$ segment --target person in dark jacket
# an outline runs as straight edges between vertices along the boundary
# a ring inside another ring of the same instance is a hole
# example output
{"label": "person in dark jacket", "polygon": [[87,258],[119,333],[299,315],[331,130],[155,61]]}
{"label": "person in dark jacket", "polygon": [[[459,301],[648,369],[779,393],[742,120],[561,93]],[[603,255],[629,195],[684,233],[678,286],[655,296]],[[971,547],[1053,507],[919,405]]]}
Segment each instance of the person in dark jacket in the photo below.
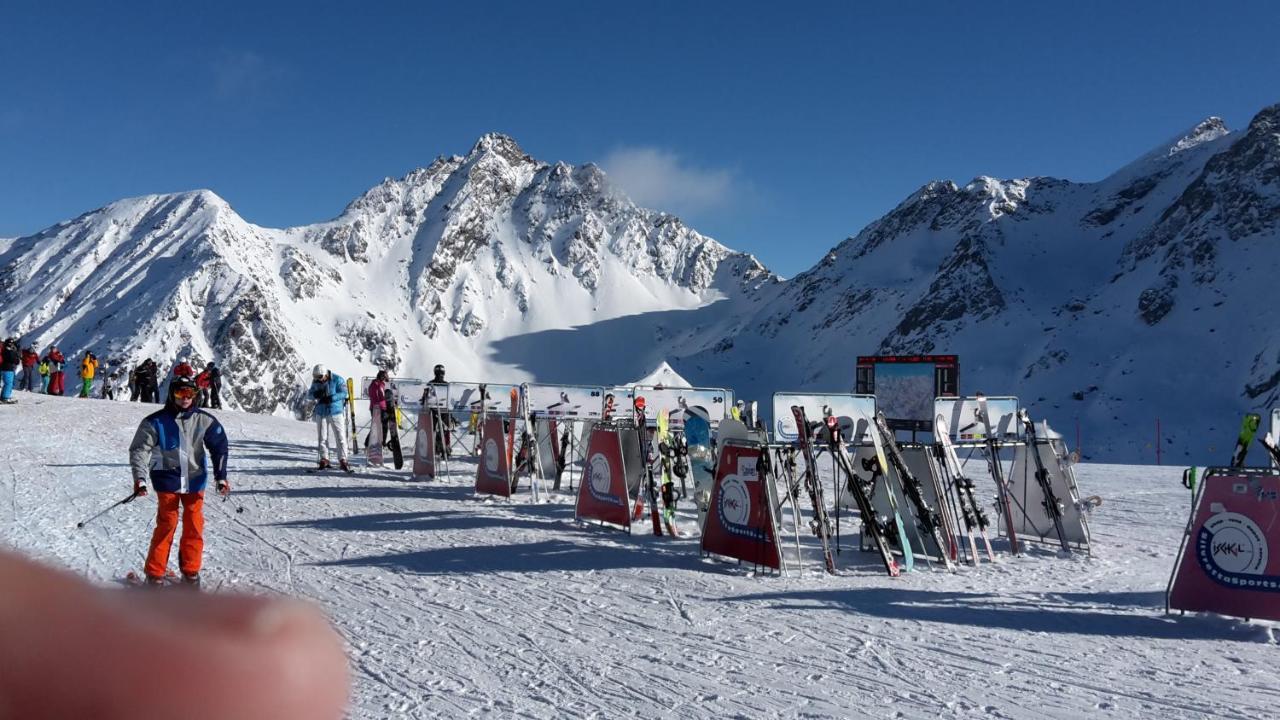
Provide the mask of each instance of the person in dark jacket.
{"label": "person in dark jacket", "polygon": [[148,585],[162,585],[167,569],[173,539],[178,523],[179,505],[182,509],[182,531],[179,546],[179,566],[184,584],[199,587],[203,548],[203,500],[208,478],[206,452],[211,459],[216,488],[220,495],[229,495],[231,488],[227,475],[228,441],[222,426],[213,415],[193,407],[197,391],[193,380],[176,376],[170,381],[167,400],[163,408],[141,420],[128,452],[136,496],[146,494],[148,480],[156,491],[158,508],[156,524],[144,569]]}
{"label": "person in dark jacket", "polygon": [[207,363],[205,371],[209,376],[209,395],[210,407],[216,409],[221,409],[222,406],[220,397],[222,385],[221,380],[221,372],[214,362]]}
{"label": "person in dark jacket", "polygon": [[[452,433],[452,422],[453,418],[451,413],[435,408],[431,410],[433,423],[435,430],[435,444],[438,456],[446,460],[451,457]],[[433,386],[432,391],[437,399],[448,398],[448,382],[445,378],[445,367],[441,364],[436,364],[433,369],[433,379],[429,384]],[[428,394],[424,388],[424,405]]]}
{"label": "person in dark jacket", "polygon": [[139,375],[141,368],[141,364],[130,369],[128,376],[128,380],[127,384],[129,392],[129,400],[132,402],[137,402],[140,396],[141,390],[139,379]]}
{"label": "person in dark jacket", "polygon": [[0,348],[0,402],[9,403],[17,402],[12,397],[15,384],[16,373],[21,364],[21,353],[16,339],[11,337],[5,340]]}
{"label": "person in dark jacket", "polygon": [[22,350],[21,359],[23,374],[20,387],[29,392],[35,392],[39,384],[37,369],[39,359],[39,355],[31,345]]}
{"label": "person in dark jacket", "polygon": [[140,387],[140,401],[146,403],[159,403],[158,388],[158,366],[152,358],[147,358],[140,367],[138,380]]}

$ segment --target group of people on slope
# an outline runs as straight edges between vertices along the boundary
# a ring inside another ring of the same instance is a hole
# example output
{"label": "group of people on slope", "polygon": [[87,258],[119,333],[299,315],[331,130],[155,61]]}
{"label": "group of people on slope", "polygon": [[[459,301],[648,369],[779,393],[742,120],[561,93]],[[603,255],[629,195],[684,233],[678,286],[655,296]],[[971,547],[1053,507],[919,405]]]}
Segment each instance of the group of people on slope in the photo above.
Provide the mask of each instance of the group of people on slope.
{"label": "group of people on slope", "polygon": [[[331,466],[329,459],[329,436],[334,438],[340,469],[351,472],[343,414],[346,410],[349,394],[346,379],[332,372],[324,364],[316,364],[313,369],[313,381],[308,394],[315,402],[313,417],[317,427],[318,468],[323,470]],[[389,445],[390,431],[396,421],[395,410],[399,404],[398,389],[385,370],[379,369],[367,390],[370,418],[380,417],[383,445]],[[432,385],[446,385],[443,365],[435,365]]]}
{"label": "group of people on slope", "polygon": [[[18,339],[9,336],[0,345],[0,402],[11,404],[16,402],[12,395],[15,389],[54,395],[65,395],[64,367],[68,361],[55,344],[42,358],[32,346],[20,349]],[[105,366],[92,351],[86,350],[79,366],[79,376],[82,381],[78,397],[90,397],[94,380]],[[111,397],[108,383],[104,383],[104,397]]]}
{"label": "group of people on slope", "polygon": [[[187,358],[182,357],[172,370],[175,377],[182,377],[192,380],[197,388],[196,406],[203,408],[221,409],[222,372],[212,360],[206,364],[203,370],[197,373]],[[142,371],[141,365],[138,372]]]}

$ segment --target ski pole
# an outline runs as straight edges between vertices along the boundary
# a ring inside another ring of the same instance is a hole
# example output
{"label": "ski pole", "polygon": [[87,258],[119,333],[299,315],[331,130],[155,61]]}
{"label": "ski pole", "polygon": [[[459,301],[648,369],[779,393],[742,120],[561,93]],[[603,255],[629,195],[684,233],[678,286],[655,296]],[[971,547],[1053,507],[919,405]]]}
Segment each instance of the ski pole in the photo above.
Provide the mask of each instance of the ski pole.
{"label": "ski pole", "polygon": [[87,524],[106,514],[117,507],[131,502],[141,495],[137,493],[134,493],[124,499],[114,503],[92,516],[82,521],[77,523],[77,528],[82,528]]}

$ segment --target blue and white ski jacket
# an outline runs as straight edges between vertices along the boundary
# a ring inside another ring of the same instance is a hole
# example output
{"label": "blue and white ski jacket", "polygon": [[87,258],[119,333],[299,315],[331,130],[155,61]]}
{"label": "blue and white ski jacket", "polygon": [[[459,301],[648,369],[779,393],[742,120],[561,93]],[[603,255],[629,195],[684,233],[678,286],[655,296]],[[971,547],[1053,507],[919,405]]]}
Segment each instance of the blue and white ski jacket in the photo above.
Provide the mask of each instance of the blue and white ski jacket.
{"label": "blue and white ski jacket", "polygon": [[163,492],[194,493],[203,491],[207,483],[206,451],[212,456],[214,479],[225,479],[227,475],[228,441],[222,426],[210,413],[195,408],[184,411],[172,410],[166,407],[148,416],[140,423],[130,447],[130,465],[135,482],[146,483],[148,479],[156,491]]}
{"label": "blue and white ski jacket", "polygon": [[[310,389],[310,396],[317,401],[313,414],[317,416],[326,417],[340,415],[344,412],[346,401],[348,396],[345,379],[331,371],[329,381],[315,380]],[[327,402],[321,400],[326,395],[330,396]]]}

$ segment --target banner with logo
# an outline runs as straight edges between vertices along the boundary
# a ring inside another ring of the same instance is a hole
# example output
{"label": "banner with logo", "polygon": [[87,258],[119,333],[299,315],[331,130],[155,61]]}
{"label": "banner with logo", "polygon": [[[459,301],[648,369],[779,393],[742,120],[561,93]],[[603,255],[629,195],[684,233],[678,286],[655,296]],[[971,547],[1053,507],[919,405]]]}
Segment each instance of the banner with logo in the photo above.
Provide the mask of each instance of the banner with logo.
{"label": "banner with logo", "polygon": [[538,418],[601,419],[605,390],[599,386],[549,385],[530,383],[523,386],[530,417]]}
{"label": "banner with logo", "polygon": [[434,430],[431,410],[424,408],[418,413],[418,424],[414,448],[413,467],[414,480],[432,480],[436,477],[435,462],[435,445]]}
{"label": "banner with logo", "polygon": [[804,408],[807,419],[811,422],[821,422],[825,421],[824,408],[828,409],[838,421],[846,441],[855,444],[871,441],[866,435],[869,421],[863,420],[874,417],[877,409],[875,396],[831,393],[820,394],[814,393],[781,392],[773,394],[773,426],[776,439],[780,442],[795,442],[800,439],[791,407],[800,406]]}
{"label": "banner with logo", "polygon": [[1187,533],[1184,537],[1168,592],[1167,607],[1171,610],[1212,612],[1223,615],[1255,619],[1280,620],[1280,471],[1268,468],[1210,468],[1201,482]]}
{"label": "banner with logo", "polygon": [[601,521],[623,527],[629,531],[631,523],[626,468],[624,461],[620,431],[616,426],[597,424],[593,429],[587,445],[582,479],[579,484],[575,514],[575,518]]}
{"label": "banner with logo", "polygon": [[475,493],[500,495],[509,497],[511,493],[510,467],[506,450],[506,434],[503,427],[503,418],[496,416],[488,416],[482,426],[480,442],[479,462],[475,485]]}
{"label": "banner with logo", "polygon": [[781,558],[774,519],[766,486],[767,480],[757,474],[757,465],[761,450],[758,444],[729,440],[723,444],[710,500],[710,508],[701,539],[703,552],[725,556],[762,566],[781,569]]}

